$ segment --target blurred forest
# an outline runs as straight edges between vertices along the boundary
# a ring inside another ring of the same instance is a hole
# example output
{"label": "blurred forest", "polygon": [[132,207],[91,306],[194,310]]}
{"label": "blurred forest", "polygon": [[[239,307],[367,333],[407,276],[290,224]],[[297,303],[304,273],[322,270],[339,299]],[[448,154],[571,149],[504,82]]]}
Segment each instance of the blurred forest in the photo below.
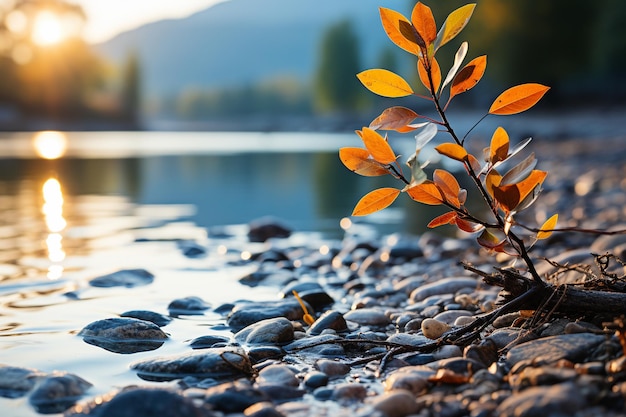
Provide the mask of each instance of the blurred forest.
{"label": "blurred forest", "polygon": [[[225,119],[239,119],[243,116],[312,118],[330,115],[353,117],[373,114],[385,104],[382,98],[372,97],[356,79],[355,74],[372,66],[364,63],[363,56],[368,47],[359,36],[352,21],[343,17],[330,22],[319,40],[315,67],[309,81],[278,73],[272,78],[240,85],[207,88],[191,86],[161,99],[157,106],[147,98],[150,92],[142,90],[143,65],[140,52],[131,50],[122,64],[108,62],[80,37],[81,29],[86,23],[86,16],[80,8],[65,0],[0,0],[0,129],[41,129],[55,123],[65,123],[65,128],[132,129],[141,127],[141,119],[146,114],[167,114],[181,120],[198,121]],[[459,101],[466,105],[482,104],[481,100],[488,102],[506,87],[523,82],[538,82],[552,87],[544,105],[562,108],[581,106],[620,106],[626,102],[626,2],[619,0],[599,0],[594,2],[579,0],[477,0],[478,5],[470,23],[456,42],[443,48],[438,56],[444,72],[450,66],[453,55],[462,39],[470,44],[468,59],[484,54],[488,55],[487,75],[472,98]],[[378,52],[375,67],[390,69],[415,80],[415,60],[389,43]],[[44,11],[55,15],[65,31],[63,40],[37,39],[36,34]],[[425,2],[433,9],[439,27],[450,12],[468,1],[450,0]],[[414,2],[405,0],[396,9],[409,17]]]}

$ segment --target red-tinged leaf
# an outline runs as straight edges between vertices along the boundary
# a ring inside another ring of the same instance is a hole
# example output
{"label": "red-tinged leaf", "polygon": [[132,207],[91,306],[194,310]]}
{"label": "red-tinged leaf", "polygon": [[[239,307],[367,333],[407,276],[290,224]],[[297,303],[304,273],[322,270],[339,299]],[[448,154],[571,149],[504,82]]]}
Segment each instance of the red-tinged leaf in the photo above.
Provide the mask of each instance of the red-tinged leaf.
{"label": "red-tinged leaf", "polygon": [[[411,123],[414,119],[421,116],[409,108],[399,106],[395,106],[386,109],[375,119],[371,122],[369,127],[375,130],[379,129],[384,130],[394,130],[399,131],[407,128],[407,125]],[[414,130],[414,128],[409,128],[410,130]]]}
{"label": "red-tinged leaf", "polygon": [[505,129],[498,127],[494,133],[492,137],[490,146],[489,151],[489,160],[493,165],[497,162],[505,160],[507,157],[509,149],[509,137]]}
{"label": "red-tinged leaf", "polygon": [[453,211],[451,211],[438,216],[429,222],[427,226],[429,228],[435,228],[443,225],[450,224],[454,224],[457,217],[457,213]]}
{"label": "red-tinged leaf", "polygon": [[468,4],[461,7],[450,13],[438,33],[434,45],[436,50],[454,38],[466,25],[470,19],[476,5],[477,4]]}
{"label": "red-tinged leaf", "polygon": [[406,191],[412,199],[418,202],[429,205],[439,205],[443,203],[444,199],[443,195],[441,191],[435,183],[431,181],[426,181],[422,183],[411,187],[406,190]]}
{"label": "red-tinged leaf", "polygon": [[485,55],[478,57],[468,63],[453,79],[450,90],[450,98],[467,91],[474,87],[480,80],[484,74],[486,67],[487,60]]}
{"label": "red-tinged leaf", "polygon": [[510,115],[520,113],[529,109],[535,105],[551,87],[535,83],[528,83],[509,88],[497,97],[491,106],[488,113],[496,115]]}
{"label": "red-tinged leaf", "polygon": [[553,232],[552,231],[555,227],[557,223],[558,219],[558,214],[555,214],[549,218],[541,227],[539,232],[537,234],[537,239],[545,239],[551,236]]}
{"label": "red-tinged leaf", "polygon": [[547,176],[547,172],[539,170],[533,170],[527,178],[519,183],[515,184],[520,192],[520,202],[526,198],[537,186],[541,185]]}
{"label": "red-tinged leaf", "polygon": [[370,69],[357,74],[357,77],[365,87],[376,94],[385,97],[393,98],[404,97],[413,94],[413,90],[406,80],[405,80],[400,76],[390,71],[383,69]]}
{"label": "red-tinged leaf", "polygon": [[475,174],[479,174],[481,172],[482,168],[480,161],[474,156],[473,155],[468,153],[467,157],[470,165],[472,169]]}
{"label": "red-tinged leaf", "polygon": [[415,29],[421,36],[427,46],[433,43],[437,35],[436,23],[432,12],[430,8],[420,2],[417,2],[413,9],[411,17],[411,21]]}
{"label": "red-tinged leaf", "polygon": [[488,229],[486,229],[478,236],[477,241],[480,245],[492,251],[500,252],[504,252],[504,247],[507,243],[506,239],[500,239],[495,235],[491,233]]}
{"label": "red-tinged leaf", "polygon": [[455,223],[459,229],[465,232],[470,233],[474,233],[480,230],[483,226],[457,217],[455,220]]}
{"label": "red-tinged leaf", "polygon": [[439,153],[452,159],[463,162],[467,159],[468,154],[465,148],[455,143],[443,143],[434,148]]}
{"label": "red-tinged leaf", "polygon": [[384,137],[383,137],[375,131],[369,128],[363,128],[361,135],[361,138],[367,150],[373,159],[381,164],[386,165],[394,163],[397,158],[393,150]]}
{"label": "red-tinged leaf", "polygon": [[534,170],[530,174],[526,179],[516,184],[505,185],[501,186],[494,186],[493,189],[494,197],[506,212],[514,211],[519,204],[537,187],[542,183],[547,175],[546,171]]}
{"label": "red-tinged leaf", "polygon": [[453,175],[446,171],[441,169],[436,169],[433,174],[433,182],[437,185],[444,196],[446,201],[456,207],[459,208],[461,204],[459,200],[460,187],[457,181]]}
{"label": "red-tinged leaf", "polygon": [[419,59],[417,65],[419,78],[423,85],[431,92],[436,94],[441,84],[441,79],[442,79],[440,67],[435,57],[431,57],[429,61],[430,63],[432,80],[433,82],[434,91],[431,91],[430,80],[429,82],[428,74],[424,65],[423,59]]}
{"label": "red-tinged leaf", "polygon": [[339,150],[340,159],[345,166],[352,171],[360,175],[367,176],[378,176],[388,174],[388,171],[379,163],[373,160],[370,154],[367,150],[362,148],[344,147]]}
{"label": "red-tinged leaf", "polygon": [[354,216],[364,216],[381,210],[392,204],[401,192],[400,190],[393,188],[380,188],[369,193],[362,197],[355,207],[352,214]]}
{"label": "red-tinged leaf", "polygon": [[379,10],[383,28],[391,41],[399,47],[412,54],[417,55],[421,55],[421,48],[414,40],[412,41],[405,36],[401,29],[401,23],[403,28],[407,27],[406,25],[412,26],[410,21],[401,14],[393,10],[381,7],[380,6]]}

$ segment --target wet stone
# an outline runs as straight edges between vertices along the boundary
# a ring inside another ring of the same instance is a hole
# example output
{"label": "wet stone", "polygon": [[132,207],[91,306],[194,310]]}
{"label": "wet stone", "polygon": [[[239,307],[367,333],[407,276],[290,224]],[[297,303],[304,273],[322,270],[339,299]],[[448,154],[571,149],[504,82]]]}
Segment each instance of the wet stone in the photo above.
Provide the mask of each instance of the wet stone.
{"label": "wet stone", "polygon": [[251,242],[264,242],[272,238],[288,238],[291,234],[291,229],[278,220],[271,217],[264,217],[254,220],[249,223],[248,237]]}
{"label": "wet stone", "polygon": [[92,384],[81,378],[72,374],[53,374],[46,377],[40,382],[32,393],[29,398],[29,402],[37,412],[44,414],[59,413],[65,411],[76,403],[86,392],[92,385]]}
{"label": "wet stone", "polygon": [[382,412],[385,417],[404,417],[415,413],[419,411],[420,407],[417,403],[415,397],[412,393],[402,390],[398,390],[396,391],[388,392],[375,398],[372,402],[373,408],[374,410]]}
{"label": "wet stone", "polygon": [[563,416],[574,415],[586,405],[586,399],[581,395],[579,390],[572,382],[568,382],[548,387],[530,387],[521,392],[506,399],[497,408],[495,414],[502,417],[523,417],[546,416]]}
{"label": "wet stone", "polygon": [[155,312],[142,310],[132,310],[120,314],[120,317],[126,317],[133,318],[154,323],[155,324],[160,327],[166,326],[168,324],[173,320],[169,317]]}
{"label": "wet stone", "polygon": [[243,413],[246,417],[285,417],[285,415],[277,410],[271,402],[260,402],[252,405],[244,410]]}
{"label": "wet stone", "polygon": [[252,324],[260,321],[266,319],[281,317],[285,317],[289,320],[301,320],[304,314],[302,308],[297,300],[295,298],[276,301],[241,302],[236,304],[227,318],[227,324],[236,332]]}
{"label": "wet stone", "polygon": [[227,413],[231,413],[242,412],[249,407],[257,403],[270,401],[270,397],[266,393],[254,388],[246,381],[238,381],[221,384],[215,387],[210,388],[206,391],[205,402],[209,404],[216,410]]}
{"label": "wet stone", "polygon": [[182,315],[201,315],[210,308],[210,305],[199,297],[195,296],[186,297],[173,300],[167,307],[169,312],[171,316],[176,317]]}
{"label": "wet stone", "polygon": [[391,323],[391,319],[381,311],[377,309],[373,308],[361,308],[363,309],[352,310],[344,314],[345,320],[355,322],[361,325],[376,326],[385,326]]}
{"label": "wet stone", "polygon": [[131,365],[131,369],[135,370],[142,379],[150,381],[167,381],[190,376],[198,378],[232,378],[242,376],[247,376],[250,372],[251,364],[243,350],[232,348],[210,348],[179,355],[144,360]]}
{"label": "wet stone", "polygon": [[0,365],[0,397],[9,398],[18,398],[23,396],[31,390],[32,390],[38,380],[44,376],[44,375],[36,370],[32,369],[17,367],[6,365]]}
{"label": "wet stone", "polygon": [[326,375],[330,377],[336,377],[344,375],[350,372],[350,366],[346,364],[337,361],[325,359],[321,359],[315,362],[315,368]]}
{"label": "wet stone", "polygon": [[94,345],[115,353],[121,353],[125,354],[145,351],[154,350],[160,347],[168,337],[158,326],[153,323],[131,318],[110,318],[90,323],[78,333],[86,343]]}
{"label": "wet stone", "polygon": [[546,363],[555,362],[561,359],[567,359],[571,361],[577,361],[582,358],[605,340],[605,336],[588,333],[579,333],[577,334],[566,334],[547,337],[520,344],[512,348],[508,353],[506,359],[507,364],[510,368],[515,364],[521,361],[534,359],[541,357]]}
{"label": "wet stone", "polygon": [[293,297],[293,291],[296,291],[300,297],[310,305],[315,311],[319,311],[333,304],[334,302],[333,298],[316,282],[308,281],[300,282],[296,281],[289,284],[278,294],[283,298]]}
{"label": "wet stone", "polygon": [[435,295],[450,294],[454,294],[463,289],[475,289],[479,283],[475,278],[459,277],[454,277],[452,278],[445,278],[422,286],[412,292],[410,296],[411,302],[416,303],[422,301],[431,296]]}
{"label": "wet stone", "polygon": [[288,366],[276,364],[275,365],[271,365],[264,368],[260,371],[257,380],[258,385],[281,385],[285,386],[296,387],[299,385],[299,381],[296,376],[296,372]]}
{"label": "wet stone", "polygon": [[321,387],[327,385],[329,381],[328,375],[322,372],[318,371],[311,371],[306,374],[303,381],[305,387],[313,389]]}
{"label": "wet stone", "polygon": [[153,282],[154,278],[153,274],[144,269],[129,269],[127,270],[122,270],[109,274],[94,278],[89,281],[89,285],[96,287],[106,287],[104,288],[121,286],[129,288],[138,286],[147,285]]}
{"label": "wet stone", "polygon": [[420,395],[426,392],[431,385],[428,378],[434,375],[435,371],[430,368],[423,366],[409,366],[407,367],[399,368],[388,375],[384,383],[385,391],[402,390],[408,391],[415,395]]}
{"label": "wet stone", "polygon": [[176,243],[178,247],[182,253],[185,257],[193,259],[202,258],[207,256],[207,249],[203,246],[194,241],[186,240],[181,240]]}
{"label": "wet stone", "polygon": [[307,331],[307,334],[312,335],[317,335],[321,334],[325,330],[330,329],[334,330],[338,332],[344,332],[348,330],[347,324],[345,319],[343,315],[337,311],[333,310],[327,310],[311,325]]}
{"label": "wet stone", "polygon": [[234,335],[235,340],[239,342],[253,345],[262,344],[273,344],[277,345],[289,343],[294,339],[294,328],[291,322],[287,319],[283,317],[279,317],[262,320],[250,325],[241,330]]}
{"label": "wet stone", "polygon": [[284,352],[281,348],[274,346],[252,346],[248,351],[248,356],[251,362],[254,364],[261,362],[267,359],[278,359],[284,357]]}
{"label": "wet stone", "polygon": [[194,339],[190,342],[190,347],[193,349],[204,349],[213,347],[217,344],[226,344],[230,342],[230,340],[228,337],[212,335],[207,335],[205,336],[201,336]]}

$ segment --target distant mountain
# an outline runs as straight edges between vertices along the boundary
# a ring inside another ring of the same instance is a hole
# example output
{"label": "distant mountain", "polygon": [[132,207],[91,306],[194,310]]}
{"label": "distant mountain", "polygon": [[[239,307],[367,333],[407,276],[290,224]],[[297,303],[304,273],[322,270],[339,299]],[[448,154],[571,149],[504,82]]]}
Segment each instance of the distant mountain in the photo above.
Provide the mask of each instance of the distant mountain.
{"label": "distant mountain", "polygon": [[121,34],[103,44],[93,45],[96,51],[110,61],[122,63],[131,51],[137,51],[141,63],[143,88],[147,96],[173,95],[190,88],[208,88],[238,85],[286,76],[308,81],[315,71],[321,37],[328,25],[350,18],[361,40],[363,69],[373,66],[384,47],[391,44],[380,25],[378,9],[381,5],[396,9],[406,14],[409,2],[399,5],[397,0],[321,0],[309,1],[287,0],[229,0],[183,19],[158,21]]}

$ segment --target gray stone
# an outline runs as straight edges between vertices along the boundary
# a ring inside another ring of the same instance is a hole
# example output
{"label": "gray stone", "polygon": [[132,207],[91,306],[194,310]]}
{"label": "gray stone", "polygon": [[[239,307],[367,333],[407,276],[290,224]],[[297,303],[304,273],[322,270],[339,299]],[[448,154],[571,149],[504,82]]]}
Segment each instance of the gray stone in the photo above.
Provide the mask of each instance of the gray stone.
{"label": "gray stone", "polygon": [[168,310],[170,314],[175,317],[182,315],[201,315],[210,308],[210,304],[207,303],[199,297],[195,296],[190,296],[182,298],[173,300],[168,306]]}
{"label": "gray stone", "polygon": [[402,390],[393,390],[395,391],[388,392],[376,397],[372,402],[373,409],[382,412],[387,417],[404,417],[415,413],[419,411],[420,407],[417,403],[415,395],[410,392]]}
{"label": "gray stone", "polygon": [[547,337],[520,344],[512,348],[508,353],[506,359],[507,366],[511,367],[518,362],[525,360],[530,360],[541,357],[544,362],[548,363],[555,362],[561,359],[567,359],[575,362],[582,358],[605,340],[605,336],[588,333],[578,333],[576,334],[566,334]]}
{"label": "gray stone", "polygon": [[294,371],[288,366],[280,364],[274,364],[264,368],[260,371],[256,382],[260,385],[278,385],[296,387],[299,385],[299,381]]}
{"label": "gray stone", "polygon": [[37,386],[30,396],[29,401],[36,411],[43,414],[59,413],[64,411],[73,406],[80,397],[85,394],[92,384],[76,375],[64,373],[56,373],[45,377]]}
{"label": "gray stone", "polygon": [[77,334],[82,337],[86,343],[94,345],[115,353],[134,353],[144,351],[154,350],[160,347],[168,337],[157,325],[153,323],[131,318],[110,318],[90,323]]}
{"label": "gray stone", "polygon": [[452,277],[439,280],[422,286],[413,291],[410,296],[411,302],[416,303],[421,301],[433,295],[454,294],[460,290],[465,289],[475,289],[479,283],[475,278],[461,277]]}
{"label": "gray stone", "polygon": [[9,398],[18,398],[24,395],[32,389],[38,380],[45,376],[45,375],[34,369],[24,368],[5,365],[0,365],[0,397]]}
{"label": "gray stone", "polygon": [[273,344],[277,345],[291,342],[294,338],[294,329],[292,323],[284,317],[278,317],[259,321],[259,322],[252,324],[241,330],[234,335],[235,340],[241,343],[252,344]]}
{"label": "gray stone", "polygon": [[109,274],[94,278],[89,281],[89,285],[96,287],[112,287],[121,286],[130,288],[133,287],[151,284],[154,279],[154,275],[144,269],[129,269],[127,270],[122,270]]}
{"label": "gray stone", "polygon": [[252,324],[265,319],[280,317],[284,317],[292,321],[301,320],[304,314],[301,306],[295,298],[276,301],[242,302],[237,304],[232,310],[227,319],[227,324],[236,332]]}
{"label": "gray stone", "polygon": [[363,309],[352,310],[344,314],[345,320],[355,322],[362,325],[377,326],[385,326],[391,323],[391,318],[378,309],[372,308],[361,308]]}
{"label": "gray stone", "polygon": [[572,382],[567,382],[548,387],[531,387],[506,399],[497,407],[495,415],[502,417],[524,417],[547,416],[563,417],[575,415],[579,411],[586,405],[585,397],[580,395],[579,389]]}
{"label": "gray stone", "polygon": [[321,334],[324,330],[329,329],[334,330],[338,332],[343,332],[348,330],[347,324],[345,319],[343,315],[337,311],[333,310],[327,310],[318,318],[315,321],[309,328],[307,331],[307,334],[312,335],[317,335]]}

